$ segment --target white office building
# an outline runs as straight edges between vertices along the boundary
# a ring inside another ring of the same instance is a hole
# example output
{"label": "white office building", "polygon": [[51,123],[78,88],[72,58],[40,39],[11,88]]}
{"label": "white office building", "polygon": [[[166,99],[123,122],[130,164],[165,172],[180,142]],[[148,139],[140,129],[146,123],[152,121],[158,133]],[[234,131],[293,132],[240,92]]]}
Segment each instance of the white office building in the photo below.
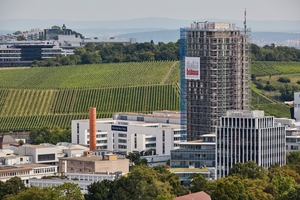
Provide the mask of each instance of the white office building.
{"label": "white office building", "polygon": [[274,117],[270,116],[264,116],[264,111],[229,110],[226,115],[220,118],[220,125],[217,130],[217,150],[216,154],[217,162],[216,164],[218,177],[223,177],[228,175],[230,168],[235,164],[239,162],[246,162],[252,160],[256,162],[260,166],[268,168],[273,164],[277,163],[281,166],[286,164],[286,127],[274,122]]}
{"label": "white office building", "polygon": [[[170,155],[170,151],[174,149],[178,149],[181,137],[182,131],[180,127],[180,114],[176,112],[165,111],[153,112],[153,114],[121,113],[115,114],[111,119],[96,119],[96,148],[110,151],[127,153],[132,152],[139,152],[152,149],[155,149],[157,155]],[[89,145],[89,120],[72,120],[72,143],[75,143],[83,145]]]}
{"label": "white office building", "polygon": [[274,121],[278,123],[280,123],[286,127],[286,152],[289,153],[295,151],[299,151],[300,149],[300,121],[295,121],[295,119],[281,118],[274,118]]}

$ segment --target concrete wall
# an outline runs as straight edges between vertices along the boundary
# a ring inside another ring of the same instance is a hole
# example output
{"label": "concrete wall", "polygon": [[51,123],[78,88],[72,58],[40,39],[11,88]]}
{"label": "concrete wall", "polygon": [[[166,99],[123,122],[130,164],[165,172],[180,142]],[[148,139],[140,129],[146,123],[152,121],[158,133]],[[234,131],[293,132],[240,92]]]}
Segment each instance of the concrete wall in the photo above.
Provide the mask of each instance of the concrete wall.
{"label": "concrete wall", "polygon": [[120,160],[103,161],[99,161],[95,163],[95,172],[108,172],[112,173],[113,172],[122,171],[122,173],[126,173],[125,174],[129,172],[129,160],[127,159],[118,159]]}

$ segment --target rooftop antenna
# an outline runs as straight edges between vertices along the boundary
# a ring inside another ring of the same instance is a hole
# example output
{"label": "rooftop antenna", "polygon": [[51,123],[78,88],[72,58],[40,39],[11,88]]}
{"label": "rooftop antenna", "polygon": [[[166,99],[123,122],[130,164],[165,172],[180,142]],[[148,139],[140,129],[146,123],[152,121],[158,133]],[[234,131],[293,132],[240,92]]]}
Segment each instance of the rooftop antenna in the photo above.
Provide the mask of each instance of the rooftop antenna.
{"label": "rooftop antenna", "polygon": [[246,26],[246,9],[245,7],[244,16],[244,29],[246,35],[247,24]]}

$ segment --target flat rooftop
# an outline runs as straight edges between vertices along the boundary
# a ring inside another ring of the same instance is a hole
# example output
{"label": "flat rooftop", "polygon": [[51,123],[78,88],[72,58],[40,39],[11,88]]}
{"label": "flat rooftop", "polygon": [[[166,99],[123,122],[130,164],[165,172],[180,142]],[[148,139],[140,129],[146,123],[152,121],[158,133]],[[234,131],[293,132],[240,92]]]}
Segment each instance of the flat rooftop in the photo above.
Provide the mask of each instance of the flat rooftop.
{"label": "flat rooftop", "polygon": [[51,146],[37,145],[23,145],[23,147],[28,148],[36,148],[34,149],[41,148],[56,148],[56,146]]}
{"label": "flat rooftop", "polygon": [[[92,156],[88,157],[74,157],[66,158],[62,157],[64,158],[60,158],[58,159],[63,160],[78,161],[92,161],[90,162],[101,161],[109,161],[108,159],[104,159],[104,160],[102,158],[102,156]],[[117,159],[120,160],[120,158]],[[111,153],[110,155],[112,155]]]}
{"label": "flat rooftop", "polygon": [[202,172],[209,172],[209,169],[207,168],[169,168],[168,170],[172,173],[181,173],[185,172],[190,173],[194,173],[199,172],[197,173]]}
{"label": "flat rooftop", "polygon": [[14,172],[19,171],[26,171],[31,170],[35,168],[50,167],[58,167],[54,165],[37,164],[21,164],[19,165],[12,165],[14,166],[8,165],[0,165],[0,173]]}

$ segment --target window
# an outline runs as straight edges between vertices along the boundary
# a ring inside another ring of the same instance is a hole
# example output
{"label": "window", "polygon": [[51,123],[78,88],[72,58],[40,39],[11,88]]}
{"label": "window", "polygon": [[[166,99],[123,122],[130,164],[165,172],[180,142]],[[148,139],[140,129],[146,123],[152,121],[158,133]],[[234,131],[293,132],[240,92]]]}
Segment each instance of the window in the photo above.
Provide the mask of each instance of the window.
{"label": "window", "polygon": [[144,121],[144,117],[137,117],[137,121]]}
{"label": "window", "polygon": [[118,145],[118,148],[121,149],[127,149],[127,146],[125,145]]}
{"label": "window", "polygon": [[99,138],[103,138],[107,137],[107,134],[97,134],[96,137]]}
{"label": "window", "polygon": [[107,143],[107,140],[97,140],[97,144],[106,143]]}
{"label": "window", "polygon": [[23,158],[20,158],[20,162],[23,162]]}
{"label": "window", "polygon": [[38,155],[38,161],[44,161],[55,160],[55,154],[45,154],[41,155]]}
{"label": "window", "polygon": [[152,137],[154,138],[145,138],[146,143],[147,142],[156,141],[156,137]]}
{"label": "window", "polygon": [[118,133],[118,137],[127,137],[127,134]]}
{"label": "window", "polygon": [[298,150],[298,146],[291,146],[291,150]]}
{"label": "window", "polygon": [[152,143],[144,145],[147,147],[145,148],[156,147],[156,144],[155,143]]}
{"label": "window", "polygon": [[123,120],[127,120],[127,116],[120,116],[120,119]]}
{"label": "window", "polygon": [[122,139],[118,139],[118,143],[127,143],[127,140]]}

